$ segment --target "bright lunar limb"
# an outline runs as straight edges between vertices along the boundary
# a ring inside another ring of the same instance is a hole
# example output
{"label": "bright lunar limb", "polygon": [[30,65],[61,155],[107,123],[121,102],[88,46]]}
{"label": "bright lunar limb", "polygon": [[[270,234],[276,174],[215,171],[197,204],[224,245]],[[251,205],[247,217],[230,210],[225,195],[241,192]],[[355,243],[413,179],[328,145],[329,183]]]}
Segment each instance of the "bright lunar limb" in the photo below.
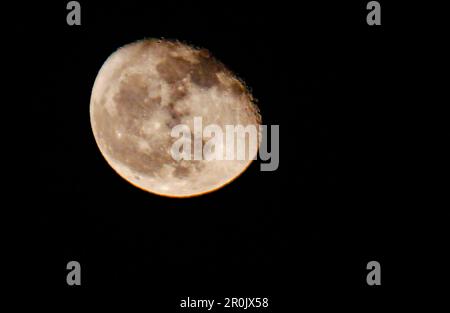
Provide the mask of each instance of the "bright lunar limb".
{"label": "bright lunar limb", "polygon": [[256,155],[247,154],[246,159],[220,160],[175,160],[171,154],[172,145],[178,138],[171,137],[171,131],[175,125],[185,124],[192,129],[194,117],[201,117],[203,125],[215,124],[225,129],[227,125],[254,125],[259,128],[261,120],[258,109],[251,95],[242,82],[221,63],[211,56],[209,52],[175,41],[148,39],[126,45],[115,52],[105,61],[96,78],[91,95],[90,108],[90,120],[95,139],[102,154],[110,166],[121,176],[129,182],[142,189],[160,195],[172,197],[188,197],[204,194],[220,188],[244,172]]}

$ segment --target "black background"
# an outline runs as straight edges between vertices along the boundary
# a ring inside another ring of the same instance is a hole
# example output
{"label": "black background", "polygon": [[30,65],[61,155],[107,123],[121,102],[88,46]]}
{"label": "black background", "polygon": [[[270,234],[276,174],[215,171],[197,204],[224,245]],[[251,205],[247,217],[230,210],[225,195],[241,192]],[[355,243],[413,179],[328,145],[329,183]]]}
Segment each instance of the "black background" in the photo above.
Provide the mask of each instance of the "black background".
{"label": "black background", "polygon": [[[18,8],[21,19],[11,26],[20,47],[16,54],[26,65],[28,82],[33,82],[25,97],[30,124],[28,145],[33,153],[23,155],[34,186],[16,197],[17,211],[33,220],[21,235],[25,261],[32,272],[31,287],[44,303],[52,303],[61,308],[76,304],[87,308],[90,299],[109,305],[124,301],[129,304],[143,304],[146,310],[177,311],[181,299],[188,296],[218,300],[222,297],[269,297],[272,311],[278,312],[311,306],[317,310],[343,308],[359,311],[386,307],[386,302],[399,298],[399,290],[411,288],[419,277],[428,276],[421,268],[423,253],[414,249],[418,246],[431,247],[413,222],[419,214],[410,203],[421,203],[420,195],[408,187],[414,175],[404,148],[414,136],[404,134],[409,104],[403,100],[410,55],[404,44],[413,31],[395,18],[403,11],[382,0],[382,26],[367,26],[366,1],[338,1],[291,4],[276,2],[271,3],[130,1],[117,3],[82,1],[82,26],[67,26],[65,3],[39,3]],[[171,199],[149,194],[132,186],[118,176],[106,163],[95,144],[89,121],[89,103],[91,90],[98,71],[108,56],[120,46],[147,37],[177,39],[209,50],[248,84],[259,104],[264,124],[280,124],[280,166],[276,172],[260,172],[258,160],[236,181],[213,193],[191,199]],[[80,261],[82,268],[82,286],[66,285],[66,263],[72,260]],[[380,261],[382,269],[382,285],[371,287],[366,284],[366,264],[373,260]]]}

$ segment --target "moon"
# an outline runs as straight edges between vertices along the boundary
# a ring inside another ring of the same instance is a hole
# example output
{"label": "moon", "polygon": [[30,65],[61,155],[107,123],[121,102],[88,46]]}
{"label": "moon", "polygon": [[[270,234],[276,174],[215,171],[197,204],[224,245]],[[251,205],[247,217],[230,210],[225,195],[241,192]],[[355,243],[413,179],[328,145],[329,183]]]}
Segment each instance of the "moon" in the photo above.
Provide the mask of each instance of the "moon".
{"label": "moon", "polygon": [[153,39],[146,39],[123,46],[109,56],[101,68],[94,82],[90,102],[90,121],[95,140],[101,153],[108,163],[120,176],[133,185],[151,193],[169,197],[189,197],[201,195],[219,189],[233,180],[246,170],[258,152],[248,153],[246,159],[216,160],[175,160],[171,154],[171,147],[177,139],[170,135],[174,125],[184,124],[193,129],[193,117],[201,117],[203,125],[215,124],[225,129],[226,125],[254,125],[259,128],[261,117],[255,101],[243,82],[205,49],[194,47],[177,41]]}

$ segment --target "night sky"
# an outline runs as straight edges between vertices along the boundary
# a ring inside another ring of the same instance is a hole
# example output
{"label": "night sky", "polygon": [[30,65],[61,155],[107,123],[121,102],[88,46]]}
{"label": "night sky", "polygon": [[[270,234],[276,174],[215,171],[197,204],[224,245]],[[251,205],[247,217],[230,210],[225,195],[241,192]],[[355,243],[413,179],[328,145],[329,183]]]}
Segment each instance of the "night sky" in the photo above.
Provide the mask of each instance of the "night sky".
{"label": "night sky", "polygon": [[[318,311],[343,308],[357,312],[386,308],[385,303],[397,298],[399,289],[413,287],[414,272],[422,263],[410,263],[425,254],[416,250],[419,245],[431,250],[432,244],[418,234],[420,194],[408,187],[415,175],[405,147],[414,139],[407,130],[409,101],[403,101],[410,60],[415,60],[404,43],[414,35],[395,18],[401,10],[382,0],[382,26],[367,26],[366,1],[310,1],[296,5],[278,2],[188,1],[127,1],[121,3],[81,1],[81,26],[67,26],[65,1],[18,6],[19,21],[10,25],[21,70],[17,79],[18,93],[26,107],[18,109],[30,119],[26,152],[19,154],[32,186],[16,175],[20,189],[11,208],[31,222],[13,237],[19,240],[23,275],[32,270],[30,289],[44,303],[63,302],[56,307],[72,305],[88,308],[92,300],[113,305],[117,302],[140,304],[147,312],[183,312],[178,306],[181,298],[269,297],[272,312],[292,312],[311,307]],[[258,101],[264,125],[280,125],[280,166],[275,172],[261,172],[259,159],[238,179],[216,192],[188,199],[172,199],[151,194],[134,187],[121,178],[107,165],[94,140],[89,119],[90,94],[98,71],[108,56],[122,45],[148,37],[175,39],[206,49],[244,80]],[[68,286],[66,264],[73,260],[79,261],[82,268],[82,286]],[[366,264],[373,260],[380,262],[382,286],[366,285]],[[32,85],[26,92],[19,87],[23,83]]]}

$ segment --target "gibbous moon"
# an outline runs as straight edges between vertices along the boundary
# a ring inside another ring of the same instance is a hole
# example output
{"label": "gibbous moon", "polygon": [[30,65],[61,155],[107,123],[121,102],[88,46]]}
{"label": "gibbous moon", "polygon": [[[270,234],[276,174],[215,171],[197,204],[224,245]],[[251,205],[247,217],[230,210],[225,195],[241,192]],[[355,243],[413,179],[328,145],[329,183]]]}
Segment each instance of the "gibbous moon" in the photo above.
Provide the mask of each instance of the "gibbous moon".
{"label": "gibbous moon", "polygon": [[203,127],[213,123],[225,130],[226,125],[254,125],[259,128],[261,120],[258,109],[245,85],[229,70],[206,50],[197,48],[175,41],[148,39],[126,45],[116,51],[105,61],[96,78],[92,91],[90,103],[90,120],[96,143],[107,162],[119,175],[132,184],[148,192],[171,197],[188,197],[204,194],[220,188],[244,172],[256,156],[257,151],[243,159],[235,158],[231,160],[184,160],[175,160],[171,154],[171,147],[177,139],[170,134],[174,126],[182,124],[188,125],[194,135],[194,117],[201,117]]}

